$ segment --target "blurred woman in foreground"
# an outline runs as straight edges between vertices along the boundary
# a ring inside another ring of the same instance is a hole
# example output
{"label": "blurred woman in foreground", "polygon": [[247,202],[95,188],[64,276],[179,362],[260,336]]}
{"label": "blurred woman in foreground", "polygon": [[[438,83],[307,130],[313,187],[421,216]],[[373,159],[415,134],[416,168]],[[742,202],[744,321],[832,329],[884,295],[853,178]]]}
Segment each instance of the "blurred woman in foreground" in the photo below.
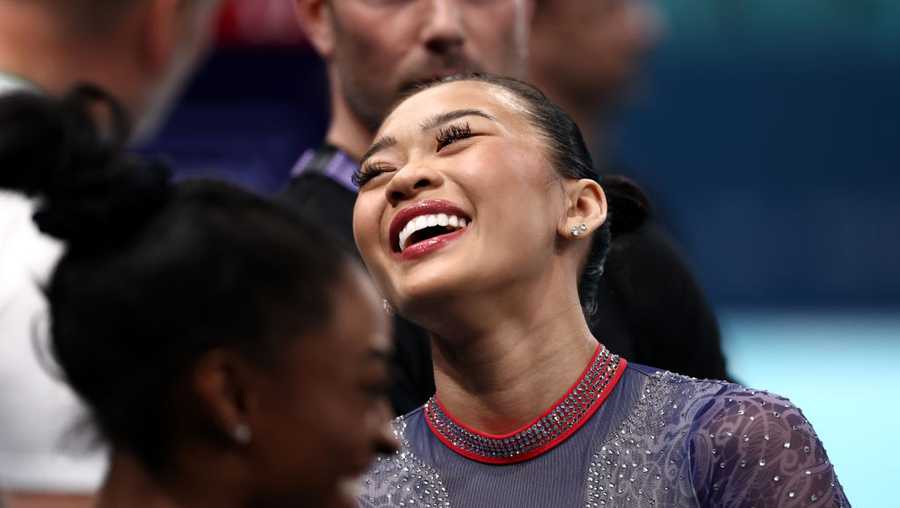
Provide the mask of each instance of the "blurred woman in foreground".
{"label": "blurred woman in foreground", "polygon": [[[387,425],[386,360],[391,348],[387,322],[373,288],[361,269],[323,233],[275,204],[226,184],[209,182],[171,184],[166,168],[121,153],[127,130],[119,106],[99,90],[85,86],[60,101],[28,93],[0,98],[0,155],[3,165],[0,186],[41,198],[34,219],[42,231],[65,242],[66,248],[46,291],[51,311],[51,351],[65,378],[91,410],[91,419],[112,450],[111,468],[96,502],[97,507],[351,506],[353,497],[348,487],[367,466],[375,452],[395,449]],[[92,119],[98,114],[110,119],[102,129]]]}
{"label": "blurred woman in foreground", "polygon": [[378,286],[400,313],[431,331],[437,394],[421,408],[397,420],[395,430],[401,442],[401,452],[379,460],[366,478],[365,506],[770,506],[845,506],[846,500],[822,446],[802,412],[784,398],[720,381],[702,381],[628,362],[610,352],[590,333],[586,319],[593,314],[610,235],[606,195],[597,181],[580,132],[572,120],[533,87],[512,79],[463,75],[433,84],[402,101],[385,120],[357,175],[360,191],[353,216],[356,242]]}

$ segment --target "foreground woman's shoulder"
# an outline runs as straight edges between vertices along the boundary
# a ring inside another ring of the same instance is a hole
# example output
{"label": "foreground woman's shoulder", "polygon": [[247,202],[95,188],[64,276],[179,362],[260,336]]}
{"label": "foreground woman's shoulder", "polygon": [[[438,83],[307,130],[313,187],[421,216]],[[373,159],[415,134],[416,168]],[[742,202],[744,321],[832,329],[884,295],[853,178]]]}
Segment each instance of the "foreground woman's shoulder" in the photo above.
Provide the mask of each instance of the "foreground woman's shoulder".
{"label": "foreground woman's shoulder", "polygon": [[799,407],[783,396],[727,382],[714,380],[700,380],[641,366],[634,366],[637,375],[645,378],[640,396],[644,406],[638,417],[648,420],[655,429],[648,429],[653,434],[679,437],[690,466],[689,475],[697,500],[704,506],[849,506],[824,447],[810,423]]}
{"label": "foreground woman's shoulder", "polygon": [[368,472],[364,475],[361,495],[357,498],[358,504],[362,508],[416,506],[443,508],[450,508],[449,495],[444,485],[440,474],[435,468],[421,460],[411,449],[410,440],[417,438],[411,435],[425,430],[416,427],[414,423],[420,417],[424,408],[419,408],[392,421],[393,432],[400,445],[399,449],[392,454],[378,457]]}

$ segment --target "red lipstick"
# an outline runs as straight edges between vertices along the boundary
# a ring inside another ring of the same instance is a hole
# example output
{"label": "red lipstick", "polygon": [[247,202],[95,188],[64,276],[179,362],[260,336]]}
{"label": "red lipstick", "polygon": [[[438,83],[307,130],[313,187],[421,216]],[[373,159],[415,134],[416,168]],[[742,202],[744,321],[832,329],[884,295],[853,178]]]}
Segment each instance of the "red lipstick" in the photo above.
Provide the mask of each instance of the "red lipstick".
{"label": "red lipstick", "polygon": [[463,218],[470,222],[470,216],[455,204],[445,200],[429,199],[409,205],[397,212],[391,221],[389,228],[389,238],[392,251],[405,259],[410,259],[431,251],[456,238],[466,230],[464,228],[410,245],[401,252],[399,238],[400,233],[409,222],[420,216],[426,215],[441,214]]}

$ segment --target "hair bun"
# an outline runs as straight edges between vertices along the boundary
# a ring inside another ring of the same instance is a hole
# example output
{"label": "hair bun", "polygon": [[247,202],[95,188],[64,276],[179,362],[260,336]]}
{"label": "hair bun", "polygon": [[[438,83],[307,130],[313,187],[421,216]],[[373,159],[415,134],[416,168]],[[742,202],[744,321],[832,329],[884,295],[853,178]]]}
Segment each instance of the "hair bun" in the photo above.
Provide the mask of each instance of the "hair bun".
{"label": "hair bun", "polygon": [[611,213],[613,218],[611,222],[611,232],[614,237],[634,231],[642,226],[650,216],[650,206],[649,199],[641,188],[634,182],[626,177],[619,175],[605,175],[601,177],[600,182],[607,196]]}
{"label": "hair bun", "polygon": [[[126,156],[122,151],[128,137],[129,124],[123,108],[103,90],[91,85],[80,85],[60,100],[32,93],[17,93],[0,99],[0,186],[42,197],[41,205],[34,218],[39,228],[46,233],[70,242],[115,240],[133,231],[167,199],[171,187],[169,170],[161,164]],[[95,120],[99,113],[97,106],[105,106],[109,120],[100,125]]]}
{"label": "hair bun", "polygon": [[32,92],[21,92],[3,96],[0,100],[0,169],[0,187],[21,191],[29,195],[39,194],[53,179],[54,173],[59,165],[66,136],[66,128],[58,102]]}
{"label": "hair bun", "polygon": [[34,216],[34,221],[42,232],[73,243],[93,244],[99,247],[131,236],[160,209],[168,199],[171,192],[170,173],[167,167],[160,163],[129,160],[112,172],[94,180],[75,181],[73,186],[43,203]]}

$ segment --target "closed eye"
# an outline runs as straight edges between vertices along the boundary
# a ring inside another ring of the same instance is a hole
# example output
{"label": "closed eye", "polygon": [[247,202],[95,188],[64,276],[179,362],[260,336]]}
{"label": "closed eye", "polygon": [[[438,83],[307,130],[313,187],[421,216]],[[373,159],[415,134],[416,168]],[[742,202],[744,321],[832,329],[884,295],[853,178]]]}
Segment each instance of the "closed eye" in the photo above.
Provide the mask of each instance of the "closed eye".
{"label": "closed eye", "polygon": [[357,169],[352,176],[353,183],[360,189],[370,181],[383,173],[392,171],[395,169],[388,164],[379,162],[367,163]]}
{"label": "closed eye", "polygon": [[439,152],[447,146],[457,141],[468,138],[473,136],[470,125],[467,122],[459,125],[451,125],[440,129],[435,137],[437,145],[436,150]]}

